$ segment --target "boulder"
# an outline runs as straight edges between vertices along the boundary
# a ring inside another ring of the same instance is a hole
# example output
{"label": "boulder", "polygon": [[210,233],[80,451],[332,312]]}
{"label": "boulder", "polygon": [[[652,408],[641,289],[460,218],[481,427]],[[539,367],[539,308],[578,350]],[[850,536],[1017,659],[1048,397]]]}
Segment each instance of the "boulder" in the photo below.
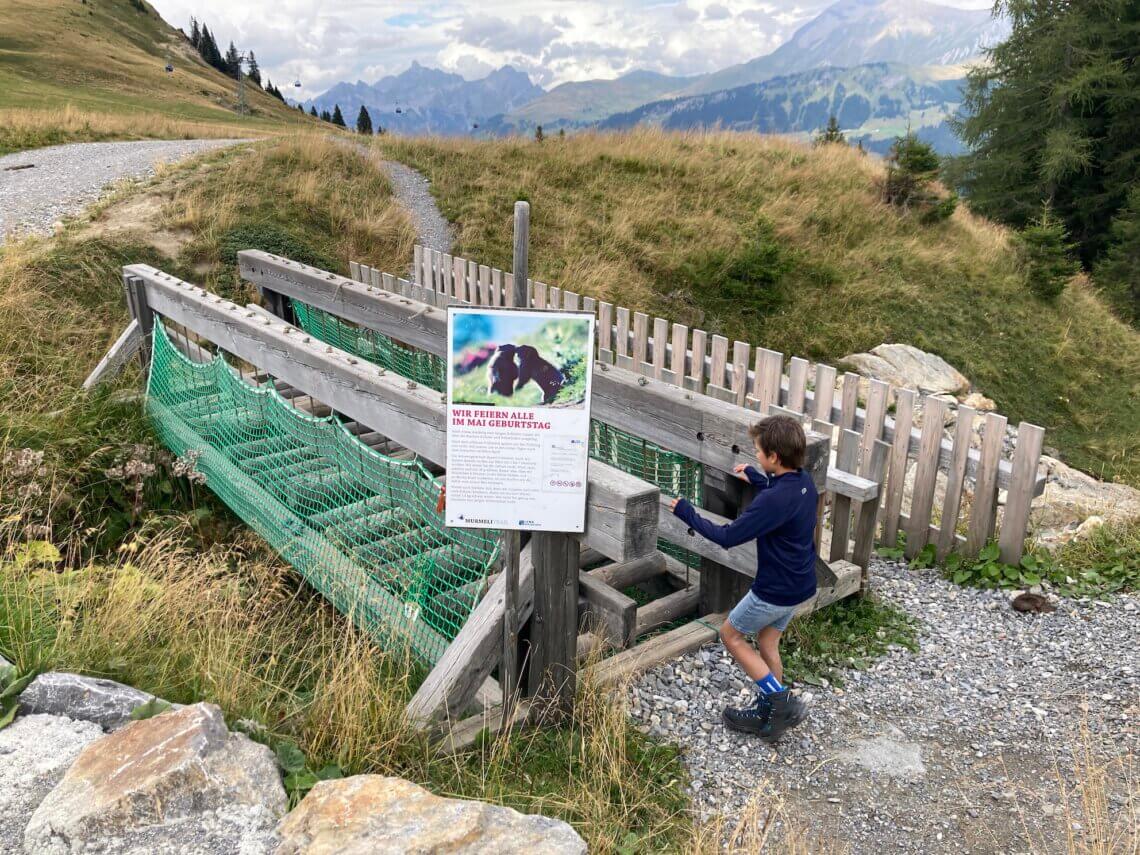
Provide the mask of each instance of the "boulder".
{"label": "boulder", "polygon": [[275,824],[285,812],[286,797],[272,751],[240,734],[230,733],[217,706],[198,704],[132,723],[88,745],[34,813],[24,832],[25,852],[49,855],[86,851],[202,853],[224,851],[265,852]]}
{"label": "boulder", "polygon": [[116,730],[130,723],[132,710],[151,699],[152,695],[113,681],[63,672],[50,672],[39,675],[19,696],[20,713],[25,715],[36,714],[60,715],[97,724],[105,731]]}
{"label": "boulder", "polygon": [[1140,491],[1127,485],[1100,481],[1093,477],[1070,467],[1053,457],[1042,455],[1041,462],[1046,471],[1046,482],[1043,494],[1034,500],[1031,515],[1031,527],[1041,532],[1056,529],[1063,529],[1083,522],[1091,516],[1100,516],[1108,523],[1118,523],[1140,518]]}
{"label": "boulder", "polygon": [[496,855],[520,855],[539,852],[552,855],[585,855],[587,848],[581,837],[565,822],[537,815],[525,815],[511,809],[480,802],[438,797],[416,784],[401,779],[371,775],[363,775],[318,783],[295,809],[278,826],[279,844],[275,855],[395,855],[399,853],[436,853],[440,855],[470,855],[492,852]]}
{"label": "boulder", "polygon": [[0,729],[0,852],[10,853],[21,851],[24,829],[37,806],[58,782],[83,748],[104,734],[97,724],[51,715],[18,716],[8,727]]}
{"label": "boulder", "polygon": [[906,344],[880,344],[869,353],[859,353],[846,356],[842,361],[851,364],[859,374],[884,381],[898,386],[917,390],[925,394],[950,394],[956,396],[968,392],[970,383],[967,378],[940,357]]}

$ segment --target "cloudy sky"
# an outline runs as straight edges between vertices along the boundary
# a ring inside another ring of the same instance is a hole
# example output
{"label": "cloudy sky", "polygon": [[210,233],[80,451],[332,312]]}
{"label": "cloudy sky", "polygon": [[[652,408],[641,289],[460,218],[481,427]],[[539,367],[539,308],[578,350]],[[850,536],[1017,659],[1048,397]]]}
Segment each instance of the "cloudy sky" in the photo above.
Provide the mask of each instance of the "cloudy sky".
{"label": "cloudy sky", "polygon": [[[167,21],[188,31],[191,14],[208,25],[223,50],[231,39],[242,49],[254,49],[264,74],[280,84],[300,79],[304,87],[289,94],[312,97],[339,81],[373,80],[405,70],[412,61],[476,78],[505,63],[529,72],[533,81],[547,88],[567,81],[613,77],[638,68],[683,75],[713,71],[772,51],[800,25],[829,5],[833,0],[794,0],[787,2],[756,0],[456,0],[428,3],[354,0],[150,0]],[[988,9],[992,0],[941,0],[946,5]]]}

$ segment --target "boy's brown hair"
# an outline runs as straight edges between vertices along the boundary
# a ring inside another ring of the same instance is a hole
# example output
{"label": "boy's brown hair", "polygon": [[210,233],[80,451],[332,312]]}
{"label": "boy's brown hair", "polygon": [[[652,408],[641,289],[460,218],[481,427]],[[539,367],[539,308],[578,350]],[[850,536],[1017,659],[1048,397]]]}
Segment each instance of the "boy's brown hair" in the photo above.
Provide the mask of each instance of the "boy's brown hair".
{"label": "boy's brown hair", "polygon": [[749,427],[749,435],[757,446],[765,452],[776,455],[781,465],[790,469],[802,469],[806,452],[806,435],[800,422],[792,417],[779,415],[769,417]]}

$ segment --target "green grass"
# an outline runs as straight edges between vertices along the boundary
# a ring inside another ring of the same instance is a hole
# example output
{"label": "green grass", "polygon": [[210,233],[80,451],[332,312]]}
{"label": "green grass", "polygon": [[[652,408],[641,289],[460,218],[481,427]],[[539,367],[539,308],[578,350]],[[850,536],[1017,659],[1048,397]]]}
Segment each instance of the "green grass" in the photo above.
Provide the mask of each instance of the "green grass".
{"label": "green grass", "polygon": [[945,223],[927,226],[879,202],[880,163],[844,147],[807,148],[787,141],[744,134],[579,134],[563,140],[479,142],[430,139],[386,139],[376,142],[386,154],[424,171],[444,214],[458,226],[457,253],[508,270],[512,254],[512,206],[518,198],[532,202],[530,275],[551,284],[782,352],[837,363],[843,356],[887,342],[904,342],[938,354],[965,373],[1014,422],[1025,419],[1047,428],[1046,445],[1059,448],[1068,463],[1098,476],[1140,485],[1140,334],[1117,320],[1083,279],[1075,279],[1056,303],[1042,302],[1029,292],[1007,232],[961,209]]}

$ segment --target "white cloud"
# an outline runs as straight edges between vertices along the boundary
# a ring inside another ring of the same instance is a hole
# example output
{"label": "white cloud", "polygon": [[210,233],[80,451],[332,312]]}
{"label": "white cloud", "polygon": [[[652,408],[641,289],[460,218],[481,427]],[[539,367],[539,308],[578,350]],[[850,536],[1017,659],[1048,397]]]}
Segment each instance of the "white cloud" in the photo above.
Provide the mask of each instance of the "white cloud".
{"label": "white cloud", "polygon": [[[378,0],[150,0],[167,21],[188,31],[192,13],[205,21],[220,42],[256,52],[263,74],[278,82],[301,80],[304,87],[294,93],[310,98],[340,81],[373,80],[405,70],[413,60],[475,78],[505,64],[515,65],[542,86],[597,77],[613,77],[639,68],[680,75],[716,70],[769,52],[833,0],[798,0],[793,5],[773,0],[498,0],[446,0],[434,3]],[[953,5],[980,8],[991,0],[948,0]]]}

